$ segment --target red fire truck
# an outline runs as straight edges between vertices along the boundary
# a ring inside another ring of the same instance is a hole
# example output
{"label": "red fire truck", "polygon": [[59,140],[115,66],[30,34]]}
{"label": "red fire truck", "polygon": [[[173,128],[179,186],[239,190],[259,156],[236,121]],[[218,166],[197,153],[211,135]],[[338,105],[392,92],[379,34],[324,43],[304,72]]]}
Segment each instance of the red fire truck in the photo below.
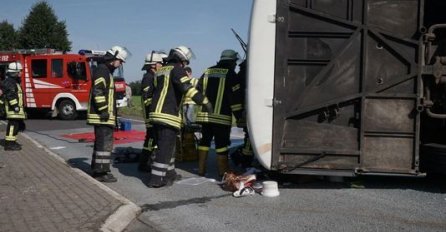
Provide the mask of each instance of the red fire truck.
{"label": "red fire truck", "polygon": [[[75,119],[78,115],[78,111],[86,111],[88,103],[91,84],[91,75],[94,68],[106,52],[101,51],[85,50],[79,51],[79,54],[69,54],[56,51],[53,49],[27,49],[23,50],[6,51],[0,52],[0,77],[4,78],[5,73],[8,63],[15,61],[21,62],[23,66],[22,78],[21,83],[24,94],[26,111],[51,111],[53,117],[59,116],[59,118],[67,120]],[[123,70],[122,68],[114,72],[115,80],[115,85],[117,93],[117,103],[118,107],[126,106],[125,91],[125,82],[122,76]]]}

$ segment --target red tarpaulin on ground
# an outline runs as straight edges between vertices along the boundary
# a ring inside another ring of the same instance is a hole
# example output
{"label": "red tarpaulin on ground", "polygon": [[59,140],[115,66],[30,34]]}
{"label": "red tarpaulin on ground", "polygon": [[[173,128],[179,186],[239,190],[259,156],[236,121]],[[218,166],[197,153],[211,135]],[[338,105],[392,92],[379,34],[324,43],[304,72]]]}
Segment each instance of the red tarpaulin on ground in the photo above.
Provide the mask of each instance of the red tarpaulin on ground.
{"label": "red tarpaulin on ground", "polygon": [[[131,143],[135,142],[144,141],[145,136],[145,132],[143,131],[130,130],[128,131],[115,131],[113,137],[114,135],[114,144],[118,144]],[[63,137],[77,140],[81,142],[94,142],[95,138],[94,132],[88,132],[86,133],[68,134],[62,135]]]}

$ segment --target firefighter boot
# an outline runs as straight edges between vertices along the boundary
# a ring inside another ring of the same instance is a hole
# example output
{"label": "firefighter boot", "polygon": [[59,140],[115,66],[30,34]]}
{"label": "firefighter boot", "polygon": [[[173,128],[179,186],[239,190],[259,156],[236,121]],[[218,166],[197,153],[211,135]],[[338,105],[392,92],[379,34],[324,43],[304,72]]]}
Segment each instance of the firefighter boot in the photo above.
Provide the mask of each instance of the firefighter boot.
{"label": "firefighter boot", "polygon": [[148,161],[151,161],[151,152],[150,152],[147,150],[143,149],[142,153],[140,154],[139,159],[138,170],[141,172],[145,172],[147,173],[151,171],[151,162]]}
{"label": "firefighter boot", "polygon": [[205,176],[206,172],[206,167],[207,161],[208,151],[200,150],[198,152],[198,175],[201,176]]}
{"label": "firefighter boot", "polygon": [[227,152],[223,152],[225,153],[217,153],[217,164],[218,174],[221,179],[227,171],[229,171],[228,157]]}
{"label": "firefighter boot", "polygon": [[182,179],[182,176],[178,174],[177,173],[175,170],[168,170],[166,173],[166,178],[167,184],[165,185],[169,186],[174,185],[172,184],[176,181],[178,181]]}
{"label": "firefighter boot", "polygon": [[108,183],[117,182],[117,178],[113,176],[113,174],[109,172],[104,172],[106,173],[93,173],[92,177],[100,182],[104,182]]}
{"label": "firefighter boot", "polygon": [[20,150],[22,149],[20,144],[19,144],[15,141],[6,141],[5,144],[4,150],[7,151],[15,151]]}

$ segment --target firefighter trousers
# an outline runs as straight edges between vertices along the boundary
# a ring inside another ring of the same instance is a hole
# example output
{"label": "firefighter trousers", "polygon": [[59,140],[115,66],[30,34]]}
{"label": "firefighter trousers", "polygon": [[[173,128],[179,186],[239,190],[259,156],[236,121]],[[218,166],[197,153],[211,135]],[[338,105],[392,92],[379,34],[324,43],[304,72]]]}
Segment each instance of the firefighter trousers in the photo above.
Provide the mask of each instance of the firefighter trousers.
{"label": "firefighter trousers", "polygon": [[92,161],[91,165],[93,173],[100,174],[110,172],[111,157],[111,153],[113,149],[113,134],[114,130],[113,126],[107,125],[95,125],[94,128],[95,138],[93,155],[92,156]]}
{"label": "firefighter trousers", "polygon": [[9,119],[8,122],[6,132],[5,141],[8,141],[13,142],[17,140],[17,135],[19,131],[20,124],[23,123],[23,120],[19,119]]}
{"label": "firefighter trousers", "polygon": [[144,142],[143,147],[143,151],[145,151],[151,153],[152,153],[156,145],[156,141],[155,130],[153,126],[151,127],[147,127],[146,129],[146,133]]}
{"label": "firefighter trousers", "polygon": [[177,129],[168,126],[160,125],[154,125],[155,135],[157,142],[157,146],[158,148],[155,155],[155,158],[152,164],[151,175],[150,182],[156,185],[160,185],[165,184],[168,178],[172,177],[173,179],[176,175],[175,168],[175,156],[174,158],[176,143],[176,138],[179,132]]}
{"label": "firefighter trousers", "polygon": [[151,163],[153,159],[152,155],[156,145],[156,141],[155,130],[153,126],[149,126],[151,127],[146,127],[146,133],[142,151],[140,159],[140,163],[141,165],[146,164],[149,162]]}
{"label": "firefighter trousers", "polygon": [[217,154],[219,153],[223,153],[227,151],[230,144],[230,137],[231,127],[230,125],[226,125],[211,123],[205,123],[207,124],[202,124],[202,138],[199,145],[201,147],[205,147],[209,148],[211,144],[213,138],[215,137],[215,146]]}

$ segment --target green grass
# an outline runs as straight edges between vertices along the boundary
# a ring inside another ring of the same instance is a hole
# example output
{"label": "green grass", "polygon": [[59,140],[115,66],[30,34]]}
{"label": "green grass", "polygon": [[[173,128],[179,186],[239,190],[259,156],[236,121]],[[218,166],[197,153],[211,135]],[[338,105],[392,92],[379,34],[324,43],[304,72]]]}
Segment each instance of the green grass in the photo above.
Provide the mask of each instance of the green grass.
{"label": "green grass", "polygon": [[141,96],[132,96],[132,102],[131,107],[126,107],[118,108],[118,114],[119,116],[130,117],[142,118],[142,111],[141,100]]}

